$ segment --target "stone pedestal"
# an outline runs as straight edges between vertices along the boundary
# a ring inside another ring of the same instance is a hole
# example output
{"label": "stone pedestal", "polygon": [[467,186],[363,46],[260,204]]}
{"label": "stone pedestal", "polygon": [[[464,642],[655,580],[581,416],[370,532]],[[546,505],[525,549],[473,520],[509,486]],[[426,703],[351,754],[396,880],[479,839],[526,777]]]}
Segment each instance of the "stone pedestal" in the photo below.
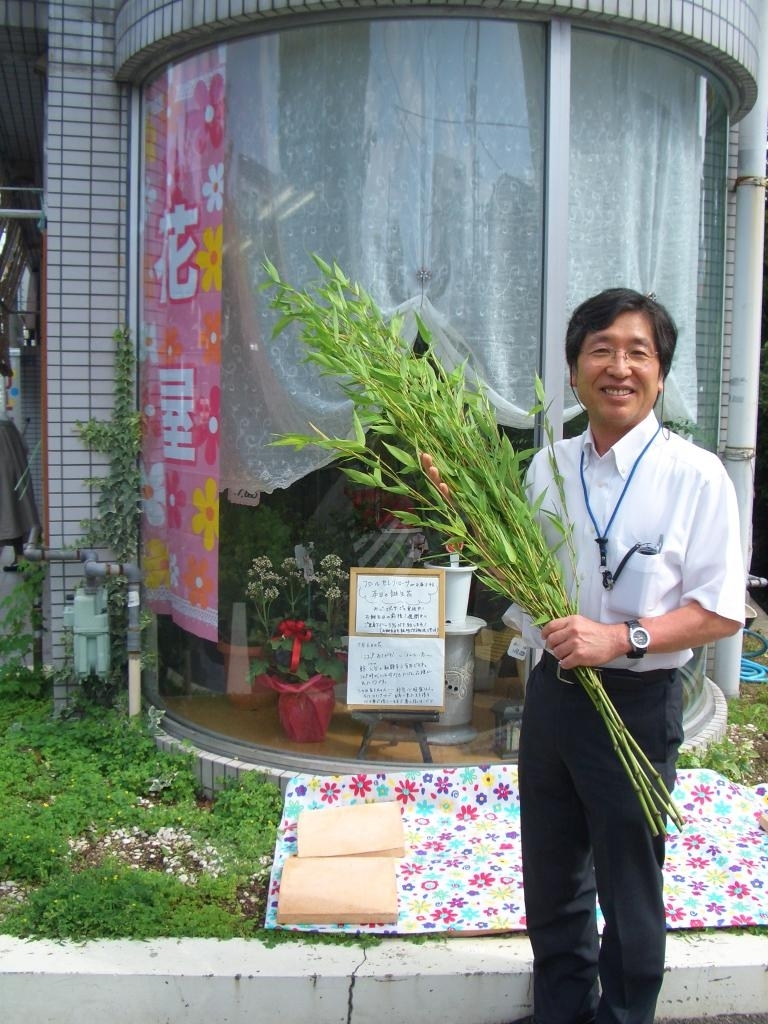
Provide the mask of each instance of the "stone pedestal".
{"label": "stone pedestal", "polygon": [[468,616],[462,621],[445,625],[445,705],[437,723],[425,726],[429,744],[460,744],[475,739],[476,731],[471,725],[473,709],[474,687],[474,642],[476,634],[486,625],[486,621],[478,617]]}

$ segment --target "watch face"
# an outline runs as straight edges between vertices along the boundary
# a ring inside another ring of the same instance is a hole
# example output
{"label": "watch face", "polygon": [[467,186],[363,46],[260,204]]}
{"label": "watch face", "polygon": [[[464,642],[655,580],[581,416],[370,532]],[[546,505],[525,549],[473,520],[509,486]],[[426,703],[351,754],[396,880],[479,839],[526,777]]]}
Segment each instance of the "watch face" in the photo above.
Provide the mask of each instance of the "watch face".
{"label": "watch face", "polygon": [[634,647],[644,649],[649,646],[650,636],[647,630],[640,626],[637,626],[630,629],[630,640]]}

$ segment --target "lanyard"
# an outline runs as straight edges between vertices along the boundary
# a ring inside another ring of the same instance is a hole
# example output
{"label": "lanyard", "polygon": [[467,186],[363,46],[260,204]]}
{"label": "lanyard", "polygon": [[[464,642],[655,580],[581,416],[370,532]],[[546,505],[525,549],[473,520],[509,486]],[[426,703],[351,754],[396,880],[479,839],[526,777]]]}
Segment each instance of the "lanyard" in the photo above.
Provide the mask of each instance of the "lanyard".
{"label": "lanyard", "polygon": [[587,511],[595,530],[596,535],[595,540],[598,545],[600,554],[600,566],[604,589],[611,590],[627,559],[623,559],[614,576],[607,567],[607,554],[608,534],[631,481],[640,462],[654,441],[661,428],[660,423],[653,435],[636,458],[628,475],[618,499],[604,531],[601,533],[590,504],[584,472],[584,451],[581,452],[580,467],[580,477]]}

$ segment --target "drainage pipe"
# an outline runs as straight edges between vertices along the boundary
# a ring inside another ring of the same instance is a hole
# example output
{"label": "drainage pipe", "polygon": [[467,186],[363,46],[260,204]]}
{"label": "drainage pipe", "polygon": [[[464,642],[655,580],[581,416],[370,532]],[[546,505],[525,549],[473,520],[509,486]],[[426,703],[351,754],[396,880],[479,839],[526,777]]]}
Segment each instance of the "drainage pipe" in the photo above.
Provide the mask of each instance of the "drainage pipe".
{"label": "drainage pipe", "polygon": [[[740,515],[740,536],[746,580],[751,559],[751,539],[761,338],[761,322],[766,183],[766,127],[768,123],[768,17],[762,17],[760,29],[758,95],[755,105],[740,123],[738,165],[735,187],[736,196],[732,344],[727,426],[723,457],[726,469],[735,487]],[[715,645],[714,680],[727,697],[737,697],[739,692],[742,638],[740,632]]]}

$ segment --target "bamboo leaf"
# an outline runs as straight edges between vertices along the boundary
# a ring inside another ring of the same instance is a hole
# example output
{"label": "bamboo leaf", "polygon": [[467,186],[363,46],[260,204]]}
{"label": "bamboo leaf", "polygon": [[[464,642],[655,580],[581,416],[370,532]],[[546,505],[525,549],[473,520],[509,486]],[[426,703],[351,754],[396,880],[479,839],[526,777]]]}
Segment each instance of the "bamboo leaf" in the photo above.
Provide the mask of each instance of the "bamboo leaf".
{"label": "bamboo leaf", "polygon": [[416,471],[419,467],[416,459],[413,455],[399,447],[390,443],[384,442],[383,447],[402,465],[404,469]]}
{"label": "bamboo leaf", "polygon": [[366,444],[366,435],[359,416],[356,410],[353,410],[353,426],[355,435],[355,439],[360,446],[364,448]]}

